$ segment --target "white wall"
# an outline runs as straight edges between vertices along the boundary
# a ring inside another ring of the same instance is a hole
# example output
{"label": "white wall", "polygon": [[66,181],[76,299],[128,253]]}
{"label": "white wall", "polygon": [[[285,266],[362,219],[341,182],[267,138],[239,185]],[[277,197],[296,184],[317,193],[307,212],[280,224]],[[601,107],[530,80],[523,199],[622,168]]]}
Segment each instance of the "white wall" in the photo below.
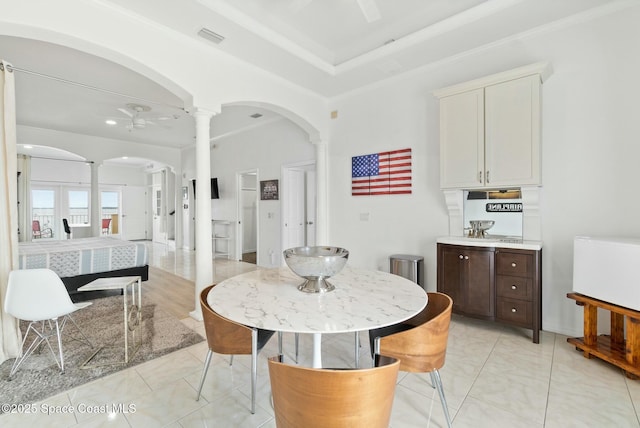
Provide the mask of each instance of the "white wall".
{"label": "white wall", "polygon": [[[582,311],[566,295],[572,288],[573,236],[583,234],[640,237],[637,215],[640,210],[640,200],[635,197],[640,155],[640,108],[638,104],[640,65],[637,44],[640,39],[640,6],[616,14],[578,23],[568,28],[538,33],[464,57],[441,66],[397,77],[386,83],[335,100],[331,107],[340,113],[332,123],[330,149],[330,243],[350,249],[350,263],[357,266],[388,269],[388,256],[394,252],[425,256],[427,289],[436,289],[436,237],[447,234],[448,219],[439,181],[438,105],[432,90],[535,62],[549,60],[555,72],[543,87],[543,185],[542,218],[543,246],[543,329],[582,336]],[[413,194],[408,196],[350,197],[350,157],[404,147],[413,148]],[[360,221],[360,213],[369,213],[369,221]]]}
{"label": "white wall", "polygon": [[[285,118],[248,131],[215,141],[211,154],[211,172],[213,177],[217,177],[220,195],[220,199],[212,200],[212,218],[223,220],[236,220],[238,215],[236,172],[258,169],[258,180],[281,179],[281,165],[315,159],[315,146],[310,143],[308,134]],[[258,248],[258,258],[262,266],[276,266],[280,260],[281,246],[281,201],[258,201],[258,227],[259,231]],[[184,150],[183,157],[184,184],[195,176],[194,165],[194,150]],[[269,213],[274,213],[270,218]],[[272,252],[276,257],[271,257]]]}

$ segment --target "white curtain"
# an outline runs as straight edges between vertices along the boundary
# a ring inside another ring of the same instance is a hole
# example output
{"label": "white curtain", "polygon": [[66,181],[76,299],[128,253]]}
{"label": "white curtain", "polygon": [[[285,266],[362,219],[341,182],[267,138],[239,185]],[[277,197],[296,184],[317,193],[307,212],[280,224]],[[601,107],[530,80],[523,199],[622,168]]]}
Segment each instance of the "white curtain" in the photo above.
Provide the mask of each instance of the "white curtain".
{"label": "white curtain", "polygon": [[18,323],[16,319],[4,312],[4,297],[6,293],[9,272],[18,267],[18,233],[17,178],[16,123],[14,73],[12,66],[4,61],[0,61],[0,88],[2,92],[2,100],[0,100],[0,220],[0,273],[0,363],[7,359],[19,356],[21,350]]}

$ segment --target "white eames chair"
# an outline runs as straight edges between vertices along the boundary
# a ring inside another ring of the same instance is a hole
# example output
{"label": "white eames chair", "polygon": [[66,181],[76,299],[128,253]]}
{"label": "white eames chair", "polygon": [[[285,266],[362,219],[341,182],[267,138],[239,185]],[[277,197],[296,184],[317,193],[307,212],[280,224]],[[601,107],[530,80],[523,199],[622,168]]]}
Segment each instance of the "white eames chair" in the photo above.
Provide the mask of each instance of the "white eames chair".
{"label": "white eames chair", "polygon": [[[23,354],[15,360],[8,378],[13,376],[23,362],[45,342],[62,373],[64,373],[64,360],[61,336],[65,326],[70,321],[80,333],[87,344],[93,346],[70,315],[74,312],[92,304],[91,302],[73,303],[63,282],[55,272],[49,269],[12,270],[9,275],[8,286],[4,301],[4,311],[18,319],[29,322],[22,344]],[[59,360],[56,356],[49,340],[54,334],[57,338]],[[25,351],[24,349],[31,332],[35,336]]]}

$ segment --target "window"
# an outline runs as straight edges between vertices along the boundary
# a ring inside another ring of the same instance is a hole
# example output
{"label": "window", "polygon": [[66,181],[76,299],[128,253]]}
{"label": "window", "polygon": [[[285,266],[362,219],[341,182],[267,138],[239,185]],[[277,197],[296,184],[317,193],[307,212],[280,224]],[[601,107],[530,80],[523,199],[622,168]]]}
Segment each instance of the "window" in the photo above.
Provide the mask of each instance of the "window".
{"label": "window", "polygon": [[119,193],[115,191],[101,191],[101,218],[112,218],[112,215],[117,215],[119,210]]}
{"label": "window", "polygon": [[72,225],[77,225],[90,224],[89,199],[89,191],[85,190],[68,190],[69,222]]}
{"label": "window", "polygon": [[55,220],[55,204],[56,194],[55,190],[39,189],[32,189],[32,220],[38,220],[40,223],[41,229],[49,228],[54,230]]}

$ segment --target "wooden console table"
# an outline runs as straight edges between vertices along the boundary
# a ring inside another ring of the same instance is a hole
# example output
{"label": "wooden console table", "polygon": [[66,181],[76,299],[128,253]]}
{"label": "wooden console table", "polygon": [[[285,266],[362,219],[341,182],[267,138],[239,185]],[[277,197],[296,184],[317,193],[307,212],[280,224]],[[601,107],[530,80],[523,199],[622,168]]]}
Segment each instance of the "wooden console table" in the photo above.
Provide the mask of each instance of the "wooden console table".
{"label": "wooden console table", "polygon": [[[599,300],[577,293],[568,293],[567,297],[576,301],[576,304],[584,307],[584,338],[568,338],[567,341],[583,351],[586,359],[594,356],[610,363],[624,370],[627,377],[633,379],[638,379],[640,375],[640,312]],[[611,335],[597,335],[597,311],[598,307],[610,311],[611,321]],[[626,328],[626,341],[625,338],[625,326]]]}

